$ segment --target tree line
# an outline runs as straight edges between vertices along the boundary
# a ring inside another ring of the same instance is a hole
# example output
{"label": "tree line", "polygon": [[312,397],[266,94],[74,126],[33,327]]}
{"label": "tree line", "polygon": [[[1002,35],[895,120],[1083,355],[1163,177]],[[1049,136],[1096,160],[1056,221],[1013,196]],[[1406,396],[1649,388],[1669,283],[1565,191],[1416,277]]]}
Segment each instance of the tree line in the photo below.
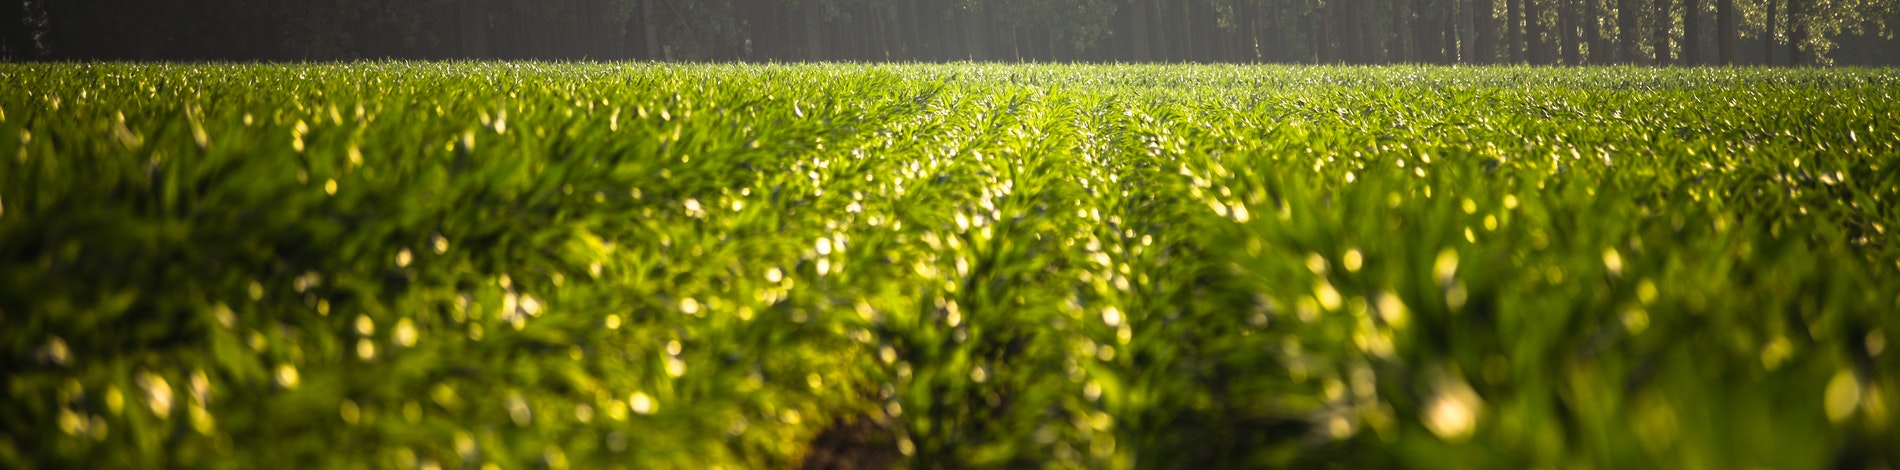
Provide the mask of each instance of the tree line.
{"label": "tree line", "polygon": [[713,61],[1042,61],[1507,64],[1826,65],[1839,57],[1855,63],[1900,63],[1892,28],[1900,19],[1900,0],[317,0],[262,2],[251,0],[0,0],[7,13],[0,54],[12,60],[337,60],[375,58],[563,59]]}

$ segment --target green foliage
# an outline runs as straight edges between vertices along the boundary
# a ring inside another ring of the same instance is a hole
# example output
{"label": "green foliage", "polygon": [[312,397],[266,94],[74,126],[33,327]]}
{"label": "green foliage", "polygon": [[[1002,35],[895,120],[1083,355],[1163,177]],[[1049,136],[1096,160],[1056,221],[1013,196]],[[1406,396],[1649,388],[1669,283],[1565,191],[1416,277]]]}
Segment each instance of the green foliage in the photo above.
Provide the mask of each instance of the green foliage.
{"label": "green foliage", "polygon": [[1077,52],[1086,51],[1112,32],[1110,24],[1119,7],[1118,3],[1110,0],[1007,0],[994,3],[990,8],[996,8],[1002,24],[1023,30],[1035,29],[1048,32],[1052,39]]}
{"label": "green foliage", "polygon": [[1219,66],[752,66],[505,63],[379,63],[311,66],[60,64],[0,66],[0,127],[0,359],[0,465],[11,467],[297,466],[302,467],[784,467],[796,465],[821,432],[855,420],[912,466],[1186,467],[1796,467],[1893,465],[1900,391],[1892,342],[1900,300],[1900,250],[1884,232],[1900,220],[1900,104],[1893,70],[1304,68]]}

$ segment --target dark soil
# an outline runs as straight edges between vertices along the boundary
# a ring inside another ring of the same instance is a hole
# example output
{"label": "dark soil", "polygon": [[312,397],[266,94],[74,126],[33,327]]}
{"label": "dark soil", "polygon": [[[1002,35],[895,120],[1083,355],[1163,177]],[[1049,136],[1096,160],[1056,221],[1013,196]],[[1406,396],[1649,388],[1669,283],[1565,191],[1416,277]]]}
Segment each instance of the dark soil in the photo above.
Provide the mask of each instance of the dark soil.
{"label": "dark soil", "polygon": [[840,419],[811,442],[809,450],[800,467],[807,470],[863,470],[892,468],[902,459],[896,444],[896,435],[888,425],[865,415]]}

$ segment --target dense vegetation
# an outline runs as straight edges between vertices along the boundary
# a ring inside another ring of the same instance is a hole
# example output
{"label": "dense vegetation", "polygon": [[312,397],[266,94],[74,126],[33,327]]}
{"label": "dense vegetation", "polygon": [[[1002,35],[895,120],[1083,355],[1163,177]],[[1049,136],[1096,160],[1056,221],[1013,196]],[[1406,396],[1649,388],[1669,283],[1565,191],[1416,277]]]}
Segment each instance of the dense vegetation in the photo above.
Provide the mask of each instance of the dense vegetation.
{"label": "dense vegetation", "polygon": [[1338,464],[1348,467],[1855,468],[1899,463],[1900,365],[1887,350],[1900,326],[1900,248],[1886,231],[1900,223],[1900,74],[1891,70],[1302,68],[1222,66],[707,66],[514,63],[389,63],[309,66],[0,65],[0,140],[0,467],[107,467],[786,467],[817,457],[923,466],[1223,467]]}
{"label": "dense vegetation", "polygon": [[0,0],[0,58],[106,60],[323,60],[363,58],[792,61],[1028,61],[1415,64],[1635,64],[1900,65],[1893,28],[1900,25],[1900,0],[305,0],[285,3],[244,0]]}

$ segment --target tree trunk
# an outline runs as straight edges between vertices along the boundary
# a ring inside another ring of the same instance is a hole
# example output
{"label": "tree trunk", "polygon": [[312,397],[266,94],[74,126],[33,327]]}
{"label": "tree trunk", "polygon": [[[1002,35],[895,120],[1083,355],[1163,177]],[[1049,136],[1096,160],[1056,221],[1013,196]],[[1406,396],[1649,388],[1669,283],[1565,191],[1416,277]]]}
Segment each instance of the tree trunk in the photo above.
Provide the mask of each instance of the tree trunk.
{"label": "tree trunk", "polygon": [[1435,11],[1427,5],[1426,0],[1411,0],[1411,12],[1412,34],[1410,38],[1413,60],[1419,63],[1435,63],[1437,58],[1436,50],[1429,45],[1434,43],[1430,40],[1434,27],[1430,20],[1430,12]]}
{"label": "tree trunk", "polygon": [[994,55],[991,42],[989,11],[971,11],[966,9],[962,11],[965,39],[969,53],[967,59],[972,61],[983,62],[993,60]]}
{"label": "tree trunk", "polygon": [[1525,13],[1525,0],[1505,0],[1507,4],[1507,20],[1508,24],[1507,41],[1510,63],[1519,64],[1526,62],[1526,43],[1523,25]]}
{"label": "tree trunk", "polygon": [[1777,33],[1777,6],[1773,0],[1766,0],[1766,23],[1764,37],[1764,65],[1771,66],[1775,64],[1774,57],[1774,53],[1777,43],[1775,36]]}
{"label": "tree trunk", "polygon": [[1788,34],[1789,63],[1794,66],[1805,66],[1811,63],[1809,51],[1805,50],[1804,44],[1807,40],[1808,34],[1805,0],[1788,0],[1786,18]]}
{"label": "tree trunk", "polygon": [[1315,36],[1319,49],[1319,56],[1322,63],[1332,64],[1340,61],[1339,48],[1335,45],[1339,11],[1338,2],[1327,2],[1320,10],[1318,33]]}
{"label": "tree trunk", "polygon": [[1439,64],[1455,64],[1461,61],[1458,38],[1460,33],[1457,19],[1458,9],[1457,0],[1440,0],[1442,11],[1434,17],[1436,34],[1431,39],[1435,42],[1434,46],[1442,51],[1442,58]]}
{"label": "tree trunk", "polygon": [[475,1],[464,4],[460,11],[459,25],[460,39],[459,55],[465,58],[476,59],[489,58],[487,35],[487,19],[486,2]]}
{"label": "tree trunk", "polygon": [[1179,36],[1181,40],[1176,43],[1180,48],[1177,54],[1182,62],[1194,61],[1198,59],[1198,52],[1201,45],[1196,39],[1192,19],[1191,2],[1174,2],[1180,6],[1176,16],[1179,21],[1176,30],[1180,32]]}
{"label": "tree trunk", "polygon": [[1443,34],[1438,38],[1442,41],[1441,45],[1445,55],[1444,63],[1449,64],[1461,63],[1464,59],[1460,46],[1460,40],[1461,36],[1460,23],[1458,19],[1460,6],[1458,0],[1445,0],[1444,10],[1439,17]]}
{"label": "tree trunk", "polygon": [[1172,38],[1169,33],[1171,29],[1167,19],[1167,11],[1164,6],[1163,0],[1140,0],[1146,13],[1144,19],[1150,26],[1150,35],[1155,41],[1150,45],[1152,61],[1161,62],[1172,62],[1175,58],[1172,53]]}
{"label": "tree trunk", "polygon": [[1241,1],[1237,6],[1240,19],[1241,47],[1238,58],[1243,62],[1252,63],[1257,63],[1261,61],[1260,39],[1258,23],[1260,15],[1254,9],[1255,4],[1251,1]]}
{"label": "tree trunk", "polygon": [[[1360,0],[1358,5],[1361,10],[1358,16],[1360,20],[1357,26],[1361,35],[1361,47],[1362,59],[1368,63],[1379,63],[1385,61],[1385,54],[1383,43],[1380,38],[1376,11],[1372,0]],[[1210,20],[1209,31],[1218,31],[1217,27]]]}
{"label": "tree trunk", "polygon": [[1670,9],[1670,4],[1668,0],[1654,0],[1651,8],[1652,34],[1652,52],[1654,63],[1659,66],[1666,66],[1671,64],[1671,44],[1670,29],[1672,21]]}
{"label": "tree trunk", "polygon": [[1635,0],[1617,0],[1617,40],[1619,44],[1619,53],[1617,58],[1619,62],[1630,64],[1639,63],[1639,41],[1643,36],[1639,31]]}
{"label": "tree trunk", "polygon": [[642,26],[647,52],[646,60],[662,60],[662,53],[658,30],[658,23],[652,0],[642,0],[641,4],[642,12]]}
{"label": "tree trunk", "polygon": [[1576,0],[1561,0],[1559,7],[1559,18],[1560,40],[1559,45],[1563,65],[1580,65],[1580,49],[1578,29],[1578,21],[1576,13]]}
{"label": "tree trunk", "polygon": [[1526,0],[1523,13],[1525,18],[1527,54],[1531,64],[1546,65],[1552,62],[1550,43],[1551,39],[1550,28],[1543,20],[1542,9],[1538,1]]}
{"label": "tree trunk", "polygon": [[1582,23],[1584,42],[1588,46],[1587,57],[1587,62],[1592,65],[1608,64],[1610,56],[1608,47],[1603,38],[1600,5],[1600,0],[1583,0],[1584,8]]}
{"label": "tree trunk", "polygon": [[1496,58],[1496,30],[1493,14],[1495,5],[1492,0],[1474,0],[1471,6],[1473,22],[1475,49],[1474,63],[1487,64],[1495,62]]}
{"label": "tree trunk", "polygon": [[[1150,34],[1148,26],[1148,12],[1145,1],[1139,1],[1121,6],[1121,10],[1131,34],[1127,40],[1128,48],[1116,52],[1118,59],[1136,62],[1148,62],[1152,60],[1150,48]],[[1121,56],[1121,54],[1132,54],[1132,56]]]}
{"label": "tree trunk", "polygon": [[0,60],[9,62],[27,56],[21,52],[29,40],[25,18],[26,7],[25,0],[10,0],[0,3],[0,25],[5,25],[0,30]]}
{"label": "tree trunk", "polygon": [[1729,66],[1735,65],[1737,61],[1737,32],[1736,17],[1734,9],[1734,0],[1717,0],[1717,17],[1718,53],[1720,65]]}
{"label": "tree trunk", "polygon": [[963,25],[959,7],[939,3],[935,3],[936,8],[932,10],[934,16],[937,21],[932,22],[937,34],[938,53],[936,60],[948,61],[967,60],[968,55],[967,44],[962,35]]}
{"label": "tree trunk", "polygon": [[1352,63],[1357,59],[1353,46],[1354,42],[1351,26],[1352,21],[1350,17],[1351,7],[1342,0],[1337,0],[1329,3],[1332,5],[1330,18],[1334,21],[1329,31],[1335,51],[1335,61],[1339,63]]}
{"label": "tree trunk", "polygon": [[877,20],[880,40],[888,41],[880,47],[884,52],[886,61],[898,61],[911,60],[911,51],[912,46],[908,39],[910,29],[903,21],[898,9],[901,3],[894,3],[889,6],[890,10],[879,15]]}
{"label": "tree trunk", "polygon": [[906,0],[901,3],[902,9],[898,12],[904,31],[905,45],[904,43],[905,60],[918,61],[931,57],[927,48],[927,37],[919,20],[919,7],[916,0]]}
{"label": "tree trunk", "polygon": [[627,18],[622,17],[613,21],[603,21],[604,34],[608,36],[609,43],[606,47],[611,51],[612,60],[623,61],[635,58],[629,46],[627,24]]}
{"label": "tree trunk", "polygon": [[1683,48],[1683,56],[1680,61],[1683,65],[1694,66],[1702,64],[1702,44],[1701,40],[1702,22],[1700,11],[1702,5],[1699,0],[1683,0],[1684,9],[1683,10],[1684,28],[1682,50]]}
{"label": "tree trunk", "polygon": [[[823,15],[822,6],[818,0],[802,0],[801,16],[803,24],[805,48],[804,59],[808,61],[826,61],[829,57],[824,49],[824,36],[826,32]],[[643,0],[649,2],[653,0]]]}
{"label": "tree trunk", "polygon": [[1459,1],[1457,19],[1460,42],[1460,61],[1464,63],[1482,63],[1477,50],[1477,44],[1481,33],[1477,28],[1475,15],[1472,10],[1476,8],[1477,1],[1472,0]]}
{"label": "tree trunk", "polygon": [[1288,27],[1282,18],[1279,8],[1263,8],[1265,15],[1262,28],[1262,52],[1264,61],[1273,61],[1296,62],[1300,59],[1294,55],[1295,45],[1291,34],[1292,28]]}
{"label": "tree trunk", "polygon": [[[1341,7],[1338,11],[1340,39],[1346,62],[1355,64],[1364,63],[1364,50],[1362,42],[1363,36],[1358,32],[1363,22],[1358,17],[1358,2],[1348,0],[1340,2]],[[1189,2],[1181,2],[1185,5]]]}

